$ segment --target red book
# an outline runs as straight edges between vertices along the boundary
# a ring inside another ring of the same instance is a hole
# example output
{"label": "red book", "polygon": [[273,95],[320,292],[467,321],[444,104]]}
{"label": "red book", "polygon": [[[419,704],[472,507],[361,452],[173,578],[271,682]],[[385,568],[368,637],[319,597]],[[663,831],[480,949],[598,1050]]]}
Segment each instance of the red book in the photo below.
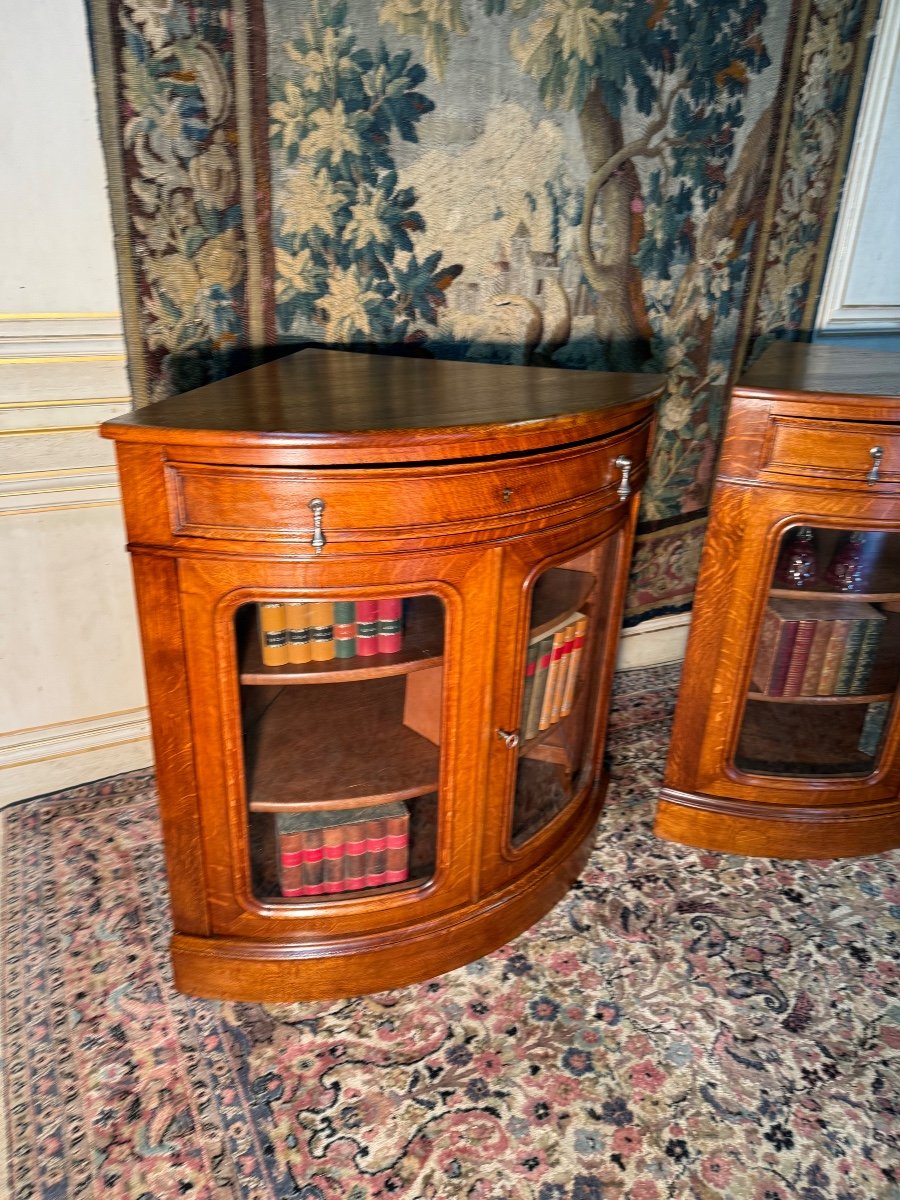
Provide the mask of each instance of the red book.
{"label": "red book", "polygon": [[374,600],[356,601],[356,652],[358,656],[371,656],[378,653],[378,602]]}
{"label": "red book", "polygon": [[402,598],[382,598],[377,601],[377,647],[379,653],[397,653],[402,647]]}
{"label": "red book", "polygon": [[324,832],[324,849],[323,892],[327,894],[332,894],[344,891],[345,845],[345,838],[346,824],[325,827]]}
{"label": "red book", "polygon": [[364,820],[359,820],[344,826],[344,884],[347,891],[357,890],[366,887],[368,836],[368,827],[371,822]]}
{"label": "red book", "polygon": [[364,808],[337,810],[304,810],[277,814],[276,819],[277,863],[280,891],[285,897],[330,895],[404,880],[408,877],[409,813],[402,801]]}

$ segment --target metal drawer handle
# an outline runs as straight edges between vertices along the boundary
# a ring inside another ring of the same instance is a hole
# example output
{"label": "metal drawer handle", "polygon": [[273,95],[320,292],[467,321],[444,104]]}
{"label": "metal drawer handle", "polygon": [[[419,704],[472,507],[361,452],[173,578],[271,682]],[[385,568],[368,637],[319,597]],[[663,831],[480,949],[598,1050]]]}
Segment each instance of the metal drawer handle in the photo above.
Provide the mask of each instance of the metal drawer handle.
{"label": "metal drawer handle", "polygon": [[312,510],[314,526],[311,541],[311,545],[314,549],[316,554],[320,554],[322,549],[326,543],[326,539],[322,527],[322,520],[325,507],[325,502],[319,498],[315,498],[310,501],[308,506]]}
{"label": "metal drawer handle", "polygon": [[874,463],[866,476],[866,482],[871,483],[878,482],[881,462],[884,452],[882,446],[873,446],[869,452]]}
{"label": "metal drawer handle", "polygon": [[518,747],[520,740],[520,736],[518,730],[508,731],[498,728],[496,731],[498,737],[503,740],[507,748],[512,749]]}
{"label": "metal drawer handle", "polygon": [[617,490],[617,494],[621,500],[625,500],[631,495],[630,476],[633,464],[631,459],[624,455],[619,455],[614,461],[614,466],[622,471],[622,477]]}

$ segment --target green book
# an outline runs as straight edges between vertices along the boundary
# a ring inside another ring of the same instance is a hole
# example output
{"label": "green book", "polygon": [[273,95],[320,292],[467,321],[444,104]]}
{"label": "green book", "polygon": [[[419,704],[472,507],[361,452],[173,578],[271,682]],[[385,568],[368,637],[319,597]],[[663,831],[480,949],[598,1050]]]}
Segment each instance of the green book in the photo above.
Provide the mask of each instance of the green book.
{"label": "green book", "polygon": [[866,621],[866,628],[862,640],[857,658],[857,664],[849,688],[849,694],[860,695],[866,692],[873,666],[880,642],[883,628],[883,620],[873,619]]}
{"label": "green book", "polygon": [[356,606],[354,601],[335,601],[333,608],[333,632],[335,648],[335,657],[342,659],[354,657],[357,653],[356,640]]}

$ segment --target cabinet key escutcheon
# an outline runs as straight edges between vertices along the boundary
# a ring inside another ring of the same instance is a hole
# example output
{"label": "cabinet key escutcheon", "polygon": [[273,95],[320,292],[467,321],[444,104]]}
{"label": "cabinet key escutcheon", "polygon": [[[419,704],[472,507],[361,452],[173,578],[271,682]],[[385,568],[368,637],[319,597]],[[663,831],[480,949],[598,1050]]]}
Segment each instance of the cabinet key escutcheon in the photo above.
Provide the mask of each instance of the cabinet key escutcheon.
{"label": "cabinet key escutcheon", "polygon": [[520,743],[520,735],[518,730],[508,731],[498,728],[496,731],[498,737],[503,740],[507,748],[512,749],[516,748]]}
{"label": "cabinet key escutcheon", "polygon": [[882,446],[874,446],[870,449],[869,453],[874,463],[866,476],[866,482],[871,483],[878,482],[881,462],[884,452]]}
{"label": "cabinet key escutcheon", "polygon": [[630,457],[623,455],[619,455],[614,461],[614,466],[618,468],[622,473],[622,477],[617,490],[617,494],[621,500],[625,500],[631,495],[630,476],[633,464]]}
{"label": "cabinet key escutcheon", "polygon": [[313,516],[313,532],[311,540],[311,545],[314,549],[316,554],[320,554],[326,543],[326,539],[322,527],[322,519],[325,506],[325,502],[319,498],[315,498],[310,501],[308,506],[312,510]]}

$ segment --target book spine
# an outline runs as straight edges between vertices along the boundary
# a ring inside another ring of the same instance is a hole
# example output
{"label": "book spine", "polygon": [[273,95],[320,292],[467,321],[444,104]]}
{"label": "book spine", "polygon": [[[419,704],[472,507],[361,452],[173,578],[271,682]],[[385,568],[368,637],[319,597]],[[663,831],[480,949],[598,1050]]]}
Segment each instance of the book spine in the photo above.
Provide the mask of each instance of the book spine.
{"label": "book spine", "polygon": [[324,892],[324,831],[320,829],[308,830],[305,836],[305,844],[302,862],[300,868],[300,879],[303,895],[318,895]]}
{"label": "book spine", "polygon": [[386,818],[372,818],[367,824],[366,887],[376,887],[384,884],[387,867],[387,841]]}
{"label": "book spine", "polygon": [[404,809],[404,813],[385,818],[385,883],[395,883],[405,881],[409,874],[409,811]]}
{"label": "book spine", "polygon": [[766,693],[768,689],[781,631],[781,623],[779,617],[771,609],[767,609],[761,624],[757,651],[752,672],[752,682],[759,692]]}
{"label": "book spine", "polygon": [[834,627],[826,650],[816,695],[823,696],[833,695],[838,673],[839,672],[852,622],[846,619],[838,619],[833,622]]}
{"label": "book spine", "polygon": [[560,713],[561,719],[569,715],[573,707],[581,658],[583,653],[588,624],[588,619],[585,615],[577,619],[565,690]]}
{"label": "book spine", "polygon": [[282,603],[262,602],[258,605],[261,656],[264,666],[282,666],[288,663],[287,627],[285,607]]}
{"label": "book spine", "polygon": [[825,656],[833,631],[834,621],[824,619],[818,621],[811,645],[809,655],[800,688],[799,694],[803,696],[816,696],[824,664]]}
{"label": "book spine", "polygon": [[860,650],[868,622],[864,620],[853,621],[847,639],[843,656],[834,687],[834,695],[846,695],[850,693],[850,688],[858,662]]}
{"label": "book spine", "polygon": [[326,827],[323,831],[324,839],[323,891],[326,895],[341,892],[345,889],[345,836],[346,826],[342,825]]}
{"label": "book spine", "polygon": [[849,687],[849,694],[860,695],[866,692],[874,663],[880,643],[884,621],[873,619],[865,622],[865,629],[860,646],[856,666]]}
{"label": "book spine", "polygon": [[799,621],[786,621],[783,626],[772,667],[767,694],[774,696],[782,696],[785,681],[789,667]]}
{"label": "book spine", "polygon": [[335,656],[333,603],[323,601],[309,602],[309,616],[311,624],[311,653],[313,662],[331,661]]}
{"label": "book spine", "polygon": [[786,673],[782,692],[783,696],[795,696],[799,694],[810,652],[817,623],[816,619],[802,619],[798,621],[789,663]]}
{"label": "book spine", "polygon": [[356,601],[356,651],[359,656],[371,656],[378,653],[378,606],[377,601],[372,600]]}
{"label": "book spine", "polygon": [[377,647],[379,653],[398,653],[402,647],[402,598],[383,598],[377,601]]}
{"label": "book spine", "polygon": [[539,731],[540,716],[552,654],[553,637],[548,637],[541,640],[538,644],[538,654],[534,685],[532,691],[528,719],[525,731],[526,740],[535,736]]}
{"label": "book spine", "polygon": [[304,602],[293,602],[285,604],[287,630],[288,662],[292,664],[304,664],[311,661],[311,632],[308,611],[308,605]]}
{"label": "book spine", "polygon": [[550,721],[551,725],[558,723],[561,715],[563,697],[566,686],[575,634],[576,623],[574,621],[565,629],[561,656],[551,706]]}
{"label": "book spine", "polygon": [[358,890],[366,887],[367,863],[367,821],[358,821],[344,826],[345,838],[344,846],[345,854],[344,884],[347,891]]}
{"label": "book spine", "polygon": [[289,897],[316,894],[322,892],[322,831],[313,829],[308,831],[279,834],[277,838],[278,870],[279,885],[283,896]]}
{"label": "book spine", "polygon": [[356,606],[354,601],[335,601],[333,607],[334,624],[333,628],[335,657],[341,659],[350,658],[356,656]]}
{"label": "book spine", "polygon": [[538,643],[530,643],[527,649],[526,663],[520,721],[520,726],[524,734],[526,728],[531,695],[533,689],[537,666],[539,649]]}
{"label": "book spine", "polygon": [[873,758],[876,756],[890,709],[890,701],[876,701],[866,706],[866,712],[858,744],[858,749]]}
{"label": "book spine", "polygon": [[546,686],[542,704],[539,722],[539,730],[544,730],[550,727],[554,691],[561,661],[565,636],[565,630],[558,630],[553,636],[550,664],[548,670]]}

